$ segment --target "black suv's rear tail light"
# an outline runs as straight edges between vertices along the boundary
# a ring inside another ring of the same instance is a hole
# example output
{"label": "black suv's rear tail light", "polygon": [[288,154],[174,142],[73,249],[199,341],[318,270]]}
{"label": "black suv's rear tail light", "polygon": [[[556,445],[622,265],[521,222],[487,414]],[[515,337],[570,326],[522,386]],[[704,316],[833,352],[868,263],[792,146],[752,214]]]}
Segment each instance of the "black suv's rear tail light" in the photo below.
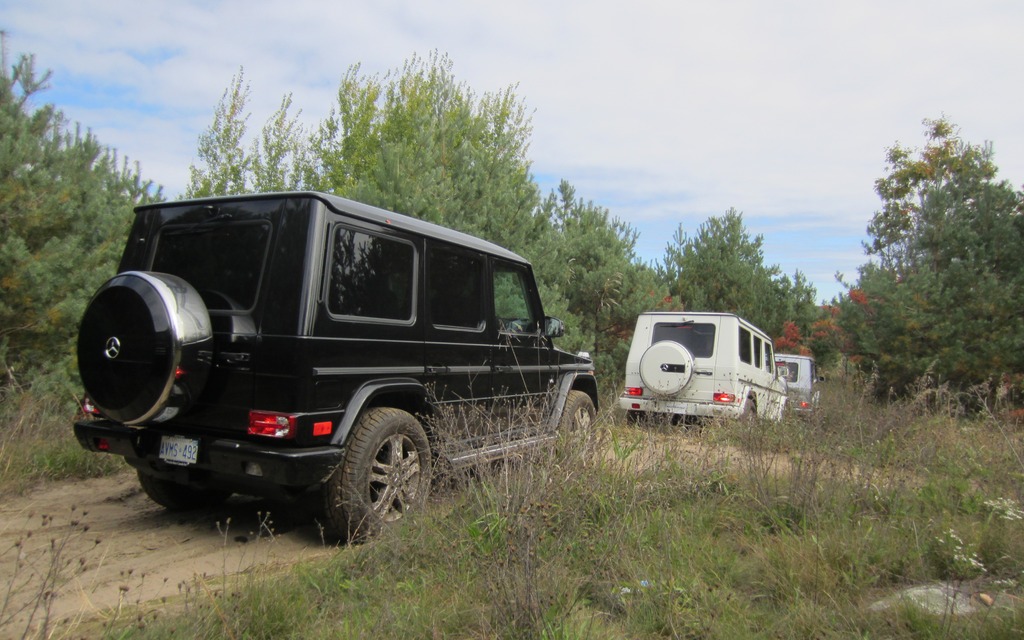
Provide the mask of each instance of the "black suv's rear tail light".
{"label": "black suv's rear tail light", "polygon": [[281,439],[295,438],[296,433],[297,416],[293,415],[261,411],[250,411],[249,418],[248,434]]}

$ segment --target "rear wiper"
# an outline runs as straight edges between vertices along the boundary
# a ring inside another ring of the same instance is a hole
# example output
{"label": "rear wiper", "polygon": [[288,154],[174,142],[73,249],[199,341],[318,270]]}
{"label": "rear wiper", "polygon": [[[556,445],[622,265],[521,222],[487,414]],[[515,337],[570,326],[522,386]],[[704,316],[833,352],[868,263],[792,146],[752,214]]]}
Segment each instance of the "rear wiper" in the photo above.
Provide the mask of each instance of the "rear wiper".
{"label": "rear wiper", "polygon": [[213,214],[210,218],[193,223],[187,226],[166,229],[165,233],[173,235],[180,235],[194,233],[204,231],[208,229],[219,227],[233,219],[233,213],[222,211],[210,205],[207,209]]}

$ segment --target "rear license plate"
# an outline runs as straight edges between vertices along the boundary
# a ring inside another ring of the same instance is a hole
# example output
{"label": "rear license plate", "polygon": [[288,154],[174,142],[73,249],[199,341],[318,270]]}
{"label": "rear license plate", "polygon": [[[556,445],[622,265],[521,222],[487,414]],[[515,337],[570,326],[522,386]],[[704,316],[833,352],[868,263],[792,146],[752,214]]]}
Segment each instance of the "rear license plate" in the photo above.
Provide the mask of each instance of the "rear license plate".
{"label": "rear license plate", "polygon": [[172,464],[183,465],[196,464],[199,445],[199,441],[196,439],[166,435],[161,438],[159,454],[159,458],[164,461]]}

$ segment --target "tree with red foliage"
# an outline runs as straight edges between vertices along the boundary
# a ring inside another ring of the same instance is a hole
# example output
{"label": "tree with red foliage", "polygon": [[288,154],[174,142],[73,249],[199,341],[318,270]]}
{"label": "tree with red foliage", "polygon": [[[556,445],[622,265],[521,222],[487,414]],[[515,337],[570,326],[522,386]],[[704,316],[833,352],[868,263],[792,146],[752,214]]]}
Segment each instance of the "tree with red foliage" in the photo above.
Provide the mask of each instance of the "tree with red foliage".
{"label": "tree with red foliage", "polygon": [[851,339],[846,352],[860,359],[860,366],[877,374],[879,393],[906,392],[924,375],[960,390],[1024,370],[1024,319],[1019,311],[1024,307],[1024,196],[1007,181],[997,181],[991,145],[973,145],[961,141],[953,125],[945,120],[926,121],[928,142],[919,155],[898,145],[888,151],[889,173],[875,183],[883,203],[867,230],[874,240],[865,249],[877,259],[861,267],[858,281],[841,301],[838,323]]}

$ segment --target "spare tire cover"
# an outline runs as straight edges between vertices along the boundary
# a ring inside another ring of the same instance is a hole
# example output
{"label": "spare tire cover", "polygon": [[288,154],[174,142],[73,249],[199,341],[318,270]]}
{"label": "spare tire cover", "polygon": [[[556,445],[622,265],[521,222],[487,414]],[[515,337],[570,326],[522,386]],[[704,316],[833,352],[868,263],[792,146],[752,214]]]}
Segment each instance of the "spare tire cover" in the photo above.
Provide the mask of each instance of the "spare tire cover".
{"label": "spare tire cover", "polygon": [[650,346],[643,355],[640,362],[640,376],[645,386],[656,395],[669,395],[677,393],[685,387],[691,379],[693,374],[693,357],[687,349],[675,341],[660,341]]}
{"label": "spare tire cover", "polygon": [[205,384],[212,358],[212,332],[208,311],[197,291],[183,279],[169,274],[145,272],[125,272],[112,278],[102,285],[89,303],[80,326],[77,349],[79,372],[87,394],[102,414],[111,419],[128,424],[167,420],[185,410],[193,403]]}

